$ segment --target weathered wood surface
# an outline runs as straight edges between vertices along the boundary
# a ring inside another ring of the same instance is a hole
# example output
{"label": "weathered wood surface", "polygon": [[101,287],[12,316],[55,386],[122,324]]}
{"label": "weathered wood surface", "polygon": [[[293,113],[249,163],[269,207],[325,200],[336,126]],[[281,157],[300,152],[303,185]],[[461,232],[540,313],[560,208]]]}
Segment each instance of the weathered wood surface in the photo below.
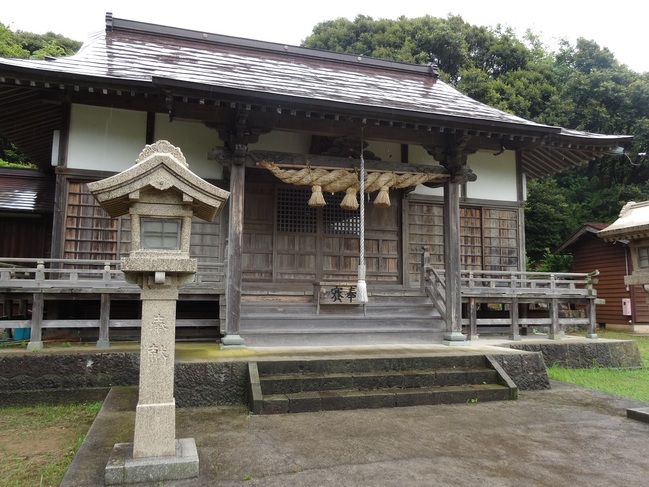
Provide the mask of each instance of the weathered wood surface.
{"label": "weathered wood surface", "polygon": [[[479,326],[500,325],[509,327],[511,340],[519,340],[519,327],[550,325],[550,338],[561,338],[564,325],[588,325],[588,337],[595,338],[596,319],[595,314],[596,290],[592,287],[596,282],[597,271],[589,274],[583,273],[550,273],[465,270],[460,272],[460,299],[467,305],[468,316],[461,319],[462,326],[467,326],[469,337],[477,336]],[[421,279],[425,282],[424,290],[440,313],[444,315],[447,311],[446,297],[449,295],[444,271],[435,269],[431,265],[427,249],[423,247]],[[504,305],[509,309],[508,318],[488,318],[478,317],[477,307],[482,303],[494,303]],[[587,318],[560,317],[559,306],[567,303],[585,305],[587,310]],[[548,318],[530,318],[520,315],[520,305],[541,304],[547,306]]]}
{"label": "weathered wood surface", "polygon": [[[40,326],[41,329],[56,328],[100,328],[102,319],[97,319],[75,320],[70,319],[62,320],[55,319],[51,320],[42,320]],[[176,327],[212,327],[217,328],[219,325],[219,319],[176,319]],[[141,327],[141,319],[110,319],[108,322],[109,328],[137,328]],[[0,321],[1,328],[27,328],[32,327],[32,334],[34,329],[32,320],[4,320]],[[106,335],[105,339],[108,339]]]}
{"label": "weathered wood surface", "polygon": [[[56,294],[139,294],[139,286],[125,282],[123,273],[119,269],[120,261],[114,260],[101,261],[91,260],[57,259],[32,259],[0,258],[3,265],[0,268],[0,294],[31,293]],[[223,263],[201,263],[194,281],[181,288],[181,293],[200,294],[221,294],[225,286],[225,272]]]}

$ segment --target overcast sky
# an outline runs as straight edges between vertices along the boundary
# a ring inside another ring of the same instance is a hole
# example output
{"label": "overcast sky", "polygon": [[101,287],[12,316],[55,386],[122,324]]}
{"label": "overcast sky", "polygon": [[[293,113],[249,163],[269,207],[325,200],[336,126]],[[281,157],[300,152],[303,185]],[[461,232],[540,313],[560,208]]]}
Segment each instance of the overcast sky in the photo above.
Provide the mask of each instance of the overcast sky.
{"label": "overcast sky", "polygon": [[448,14],[459,15],[468,23],[494,27],[498,24],[512,27],[521,38],[528,28],[541,37],[549,48],[554,49],[558,39],[565,38],[573,43],[579,36],[596,41],[600,46],[609,48],[620,62],[639,72],[649,72],[649,55],[647,51],[649,36],[647,28],[649,5],[642,0],[619,0],[611,2],[574,0],[452,0],[443,2],[438,0],[399,1],[377,0],[327,0],[279,1],[183,0],[179,2],[152,2],[139,0],[86,0],[82,1],[62,0],[56,2],[40,0],[20,1],[6,0],[0,10],[0,22],[14,30],[23,30],[42,34],[50,30],[82,42],[89,33],[104,29],[105,12],[112,12],[114,17],[279,43],[297,45],[311,33],[313,26],[322,21],[343,17],[353,20],[356,15],[363,14],[375,19],[386,18],[395,19],[402,15],[412,18],[427,15],[445,18]]}

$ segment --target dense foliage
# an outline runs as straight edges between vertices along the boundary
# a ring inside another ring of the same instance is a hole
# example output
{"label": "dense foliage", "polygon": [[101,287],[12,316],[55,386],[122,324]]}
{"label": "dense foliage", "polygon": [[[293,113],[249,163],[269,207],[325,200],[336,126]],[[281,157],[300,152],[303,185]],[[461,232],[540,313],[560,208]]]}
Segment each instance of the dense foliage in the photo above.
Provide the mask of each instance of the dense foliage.
{"label": "dense foliage", "polygon": [[304,46],[415,63],[438,63],[443,79],[467,95],[492,106],[537,122],[597,133],[634,135],[634,143],[621,156],[606,156],[598,160],[547,178],[528,182],[528,202],[526,210],[526,242],[529,259],[533,266],[545,268],[549,265],[564,267],[568,260],[552,259],[549,251],[557,246],[584,222],[612,222],[626,201],[649,199],[649,159],[643,156],[649,142],[649,73],[636,73],[618,62],[610,51],[591,40],[579,38],[574,45],[564,40],[555,53],[548,50],[534,33],[528,31],[521,40],[510,29],[471,26],[456,15],[445,19],[429,17],[374,20],[366,16],[358,16],[355,20],[337,19],[317,24],[311,36],[305,39]]}
{"label": "dense foliage", "polygon": [[0,57],[9,58],[17,58],[44,59],[49,56],[54,57],[68,56],[73,54],[78,51],[81,46],[81,42],[75,41],[61,35],[51,32],[41,35],[27,32],[19,30],[14,33],[6,26],[0,22]]}

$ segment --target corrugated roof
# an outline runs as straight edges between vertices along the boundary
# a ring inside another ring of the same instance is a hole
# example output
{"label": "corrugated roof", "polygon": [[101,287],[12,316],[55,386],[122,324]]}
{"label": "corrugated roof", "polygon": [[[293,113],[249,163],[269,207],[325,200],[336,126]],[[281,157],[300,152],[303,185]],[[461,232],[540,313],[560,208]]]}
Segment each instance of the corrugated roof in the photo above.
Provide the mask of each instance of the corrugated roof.
{"label": "corrugated roof", "polygon": [[0,212],[52,213],[54,206],[55,181],[53,177],[50,177],[33,170],[19,169],[0,169]]}
{"label": "corrugated roof", "polygon": [[[530,149],[523,152],[523,169],[532,177],[544,175],[593,158],[630,137],[585,133],[536,123],[499,110],[469,98],[437,78],[431,68],[357,56],[282,45],[117,19],[108,16],[106,31],[92,35],[75,56],[44,61],[0,59],[0,70],[22,73],[36,85],[87,86],[99,88],[170,91],[170,87],[184,87],[212,97],[234,96],[260,99],[277,107],[326,107],[337,110],[359,112],[385,119],[406,119],[420,123],[436,124],[439,130],[449,126],[493,130],[499,138],[506,134],[526,137]],[[0,131],[5,130],[0,120]]]}

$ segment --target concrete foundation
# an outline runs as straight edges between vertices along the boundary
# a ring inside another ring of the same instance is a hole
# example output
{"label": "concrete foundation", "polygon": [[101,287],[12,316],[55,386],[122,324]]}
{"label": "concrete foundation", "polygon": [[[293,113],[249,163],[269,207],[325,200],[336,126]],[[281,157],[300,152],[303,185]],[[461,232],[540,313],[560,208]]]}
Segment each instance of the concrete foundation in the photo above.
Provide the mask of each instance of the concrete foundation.
{"label": "concrete foundation", "polygon": [[142,482],[155,482],[186,479],[197,477],[199,473],[199,459],[194,438],[175,439],[175,456],[164,456],[137,458],[133,458],[133,443],[120,443],[115,445],[105,468],[105,485],[113,485],[132,484]]}

